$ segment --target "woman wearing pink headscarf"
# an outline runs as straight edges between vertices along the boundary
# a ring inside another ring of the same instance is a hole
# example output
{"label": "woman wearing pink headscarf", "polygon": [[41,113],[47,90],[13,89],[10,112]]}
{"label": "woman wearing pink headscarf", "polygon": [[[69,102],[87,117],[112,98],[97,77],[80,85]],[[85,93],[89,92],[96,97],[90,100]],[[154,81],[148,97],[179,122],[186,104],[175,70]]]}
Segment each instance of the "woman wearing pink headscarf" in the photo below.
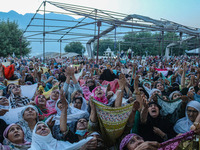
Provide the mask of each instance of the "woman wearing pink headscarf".
{"label": "woman wearing pink headscarf", "polygon": [[44,121],[51,115],[56,113],[56,109],[49,107],[48,109],[46,105],[47,103],[46,99],[44,95],[38,95],[37,97],[36,95],[35,101],[36,105],[34,106],[38,109],[39,115],[39,120],[44,120]]}
{"label": "woman wearing pink headscarf", "polygon": [[111,106],[113,105],[116,98],[114,95],[115,94],[111,91],[110,90],[107,94],[107,97],[101,86],[98,86],[96,87],[92,90],[92,95],[94,99],[104,104]]}
{"label": "woman wearing pink headscarf", "polygon": [[15,124],[10,124],[5,130],[3,134],[5,141],[5,145],[2,145],[0,142],[0,149],[3,150],[25,150],[29,149],[31,145],[30,145],[31,143],[24,140],[24,133],[22,129],[19,125]]}

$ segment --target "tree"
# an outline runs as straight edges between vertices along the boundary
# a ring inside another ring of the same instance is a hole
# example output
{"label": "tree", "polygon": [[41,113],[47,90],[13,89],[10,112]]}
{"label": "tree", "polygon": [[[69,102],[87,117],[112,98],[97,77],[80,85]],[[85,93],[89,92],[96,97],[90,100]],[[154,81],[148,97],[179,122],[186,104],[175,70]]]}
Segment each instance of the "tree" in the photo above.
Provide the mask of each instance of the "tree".
{"label": "tree", "polygon": [[81,42],[70,42],[69,44],[65,46],[64,50],[66,51],[64,52],[74,52],[80,54],[82,54],[82,50],[86,51],[85,50],[85,47],[83,46]]}
{"label": "tree", "polygon": [[[106,50],[109,46],[111,50],[112,50],[115,54],[118,48],[118,43],[116,43],[116,48],[114,49],[115,42],[111,39],[101,39],[99,42],[99,55],[102,56],[104,55],[104,51],[106,51]],[[96,56],[97,50],[97,40],[95,43],[94,53]]]}
{"label": "tree", "polygon": [[19,29],[18,24],[15,22],[10,22],[8,19],[5,23],[5,21],[1,21],[0,24],[0,56],[7,57],[8,55],[12,55],[13,53],[14,52],[16,56],[21,56],[19,55],[25,56],[29,54],[31,50],[30,50],[29,46],[30,44],[23,36],[23,31]]}

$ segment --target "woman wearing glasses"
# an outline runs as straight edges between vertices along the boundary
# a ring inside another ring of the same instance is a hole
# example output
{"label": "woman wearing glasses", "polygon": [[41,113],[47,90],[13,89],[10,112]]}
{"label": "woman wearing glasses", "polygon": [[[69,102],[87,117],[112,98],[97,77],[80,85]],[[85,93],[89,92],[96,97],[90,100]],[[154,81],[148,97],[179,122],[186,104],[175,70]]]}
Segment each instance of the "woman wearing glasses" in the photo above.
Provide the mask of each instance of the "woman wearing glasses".
{"label": "woman wearing glasses", "polygon": [[185,117],[178,120],[175,125],[174,127],[174,131],[179,134],[181,133],[185,133],[189,131],[190,131],[191,126],[192,126],[196,119],[200,111],[200,103],[196,101],[191,101],[187,104],[186,108]]}

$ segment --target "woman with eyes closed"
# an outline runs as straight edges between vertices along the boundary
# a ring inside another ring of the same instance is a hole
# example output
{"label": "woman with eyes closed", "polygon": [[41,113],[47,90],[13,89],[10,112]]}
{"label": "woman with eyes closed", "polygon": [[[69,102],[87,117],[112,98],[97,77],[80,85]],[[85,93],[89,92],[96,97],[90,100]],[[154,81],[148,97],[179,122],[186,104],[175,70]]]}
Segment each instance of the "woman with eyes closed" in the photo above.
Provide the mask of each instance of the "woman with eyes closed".
{"label": "woman with eyes closed", "polygon": [[38,121],[38,113],[37,109],[33,106],[31,105],[29,105],[25,107],[21,112],[21,119],[20,121],[15,124],[17,124],[21,126],[25,134],[25,137],[26,141],[31,142],[32,138],[32,132],[34,128],[34,127]]}
{"label": "woman with eyes closed", "polygon": [[47,102],[45,96],[43,95],[38,95],[37,97],[36,95],[35,102],[36,105],[35,106],[37,109],[39,113],[39,119],[40,121],[43,120],[45,121],[49,116],[56,113],[56,109],[52,108],[47,108],[46,105]]}
{"label": "woman with eyes closed", "polygon": [[30,146],[31,143],[26,141],[24,138],[24,133],[22,129],[19,125],[15,124],[12,124],[8,126],[5,130],[3,134],[5,141],[4,139],[4,144],[3,146],[0,142],[0,149],[3,150],[26,150],[31,147]]}
{"label": "woman with eyes closed", "polygon": [[86,139],[81,140],[80,142],[71,144],[70,142],[66,141],[61,141],[54,139],[51,133],[51,131],[47,125],[43,122],[38,122],[35,127],[33,131],[33,133],[31,147],[29,150],[76,150],[81,149],[82,146],[92,139],[92,137],[90,137]]}
{"label": "woman with eyes closed", "polygon": [[190,131],[190,127],[192,126],[196,119],[200,111],[200,103],[196,101],[191,101],[187,104],[185,112],[185,117],[178,120],[175,125],[174,127],[174,131],[178,134],[182,133],[186,133],[186,132]]}

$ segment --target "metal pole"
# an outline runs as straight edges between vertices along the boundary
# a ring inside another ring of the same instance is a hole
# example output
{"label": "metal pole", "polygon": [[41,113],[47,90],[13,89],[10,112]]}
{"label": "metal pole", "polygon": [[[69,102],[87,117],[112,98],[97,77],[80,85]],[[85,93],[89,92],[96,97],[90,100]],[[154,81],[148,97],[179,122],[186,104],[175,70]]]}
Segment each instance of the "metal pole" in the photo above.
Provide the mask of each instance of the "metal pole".
{"label": "metal pole", "polygon": [[98,63],[98,59],[99,47],[99,37],[100,31],[101,21],[98,21],[97,24],[98,28],[98,32],[97,45],[97,52],[96,63]]}
{"label": "metal pole", "polygon": [[44,9],[43,22],[43,63],[45,63],[45,13],[46,1],[44,1]]}
{"label": "metal pole", "polygon": [[[94,28],[95,26],[94,31],[94,37],[96,37],[96,25],[97,25],[96,21],[97,13],[97,9],[95,9],[95,21]],[[91,52],[91,58],[95,57],[94,56],[95,44],[93,44],[93,50]]]}
{"label": "metal pole", "polygon": [[164,31],[162,31],[162,43],[161,56],[163,56],[164,46]]}
{"label": "metal pole", "polygon": [[116,50],[116,46],[117,48],[116,41],[116,25],[115,28],[115,38],[114,49],[114,53]]}
{"label": "metal pole", "polygon": [[61,59],[61,54],[62,44],[62,40],[60,40],[60,57]]}

